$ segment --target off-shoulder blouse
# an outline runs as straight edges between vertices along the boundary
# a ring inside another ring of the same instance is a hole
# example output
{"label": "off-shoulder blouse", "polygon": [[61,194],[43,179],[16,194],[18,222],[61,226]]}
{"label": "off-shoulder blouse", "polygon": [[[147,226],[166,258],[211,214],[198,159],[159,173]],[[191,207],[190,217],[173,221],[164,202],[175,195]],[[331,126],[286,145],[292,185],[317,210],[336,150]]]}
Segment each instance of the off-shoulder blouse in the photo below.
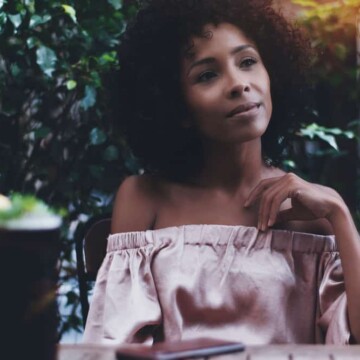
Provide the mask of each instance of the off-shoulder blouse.
{"label": "off-shoulder blouse", "polygon": [[339,255],[334,237],[279,230],[260,232],[254,227],[215,225],[185,225],[155,230],[113,234],[108,237],[107,254],[98,273],[84,334],[84,341],[94,343],[150,343],[161,340],[176,340],[201,337],[212,337],[229,340],[241,341],[247,344],[300,343],[322,343],[345,344],[349,342],[350,334],[347,316],[343,275]]}

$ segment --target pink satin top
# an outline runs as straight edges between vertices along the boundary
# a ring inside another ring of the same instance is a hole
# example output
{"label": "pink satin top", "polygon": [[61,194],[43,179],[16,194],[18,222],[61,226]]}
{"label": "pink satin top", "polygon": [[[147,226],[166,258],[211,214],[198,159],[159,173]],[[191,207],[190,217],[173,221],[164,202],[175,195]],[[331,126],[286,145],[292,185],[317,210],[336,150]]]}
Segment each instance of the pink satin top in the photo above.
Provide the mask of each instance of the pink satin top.
{"label": "pink satin top", "polygon": [[151,343],[160,340],[175,340],[202,337],[212,337],[243,342],[248,344],[301,343],[314,343],[345,344],[349,342],[350,334],[348,323],[342,269],[334,237],[277,230],[272,230],[262,233],[253,227],[214,225],[186,225],[148,231],[111,234],[108,239],[107,254],[98,273],[84,335],[84,342],[101,343]]}

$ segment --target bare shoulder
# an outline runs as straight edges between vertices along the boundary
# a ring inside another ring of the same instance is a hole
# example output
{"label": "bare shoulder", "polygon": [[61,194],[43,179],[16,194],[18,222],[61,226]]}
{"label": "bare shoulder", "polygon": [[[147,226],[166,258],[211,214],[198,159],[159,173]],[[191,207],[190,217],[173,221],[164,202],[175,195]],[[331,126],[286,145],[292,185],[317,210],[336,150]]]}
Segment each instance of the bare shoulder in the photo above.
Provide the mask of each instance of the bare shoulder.
{"label": "bare shoulder", "polygon": [[113,233],[135,231],[142,231],[151,229],[156,219],[157,207],[157,191],[158,185],[156,179],[149,175],[142,175],[138,176],[134,175],[125,179],[120,186],[117,192],[113,209],[111,231]]}
{"label": "bare shoulder", "polygon": [[287,174],[287,172],[279,168],[271,166],[270,165],[267,169],[266,173],[266,177],[278,177],[283,176]]}

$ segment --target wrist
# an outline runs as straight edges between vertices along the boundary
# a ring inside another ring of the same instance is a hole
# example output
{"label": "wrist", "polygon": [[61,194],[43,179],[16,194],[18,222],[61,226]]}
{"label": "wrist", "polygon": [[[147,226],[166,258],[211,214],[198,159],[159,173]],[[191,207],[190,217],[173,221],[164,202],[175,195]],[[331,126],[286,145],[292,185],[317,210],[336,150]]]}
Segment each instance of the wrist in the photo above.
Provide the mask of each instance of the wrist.
{"label": "wrist", "polygon": [[326,218],[330,223],[333,227],[341,223],[345,220],[346,222],[346,219],[352,218],[349,210],[345,203],[342,199],[340,201],[338,198],[338,200],[334,202],[332,209],[326,217]]}

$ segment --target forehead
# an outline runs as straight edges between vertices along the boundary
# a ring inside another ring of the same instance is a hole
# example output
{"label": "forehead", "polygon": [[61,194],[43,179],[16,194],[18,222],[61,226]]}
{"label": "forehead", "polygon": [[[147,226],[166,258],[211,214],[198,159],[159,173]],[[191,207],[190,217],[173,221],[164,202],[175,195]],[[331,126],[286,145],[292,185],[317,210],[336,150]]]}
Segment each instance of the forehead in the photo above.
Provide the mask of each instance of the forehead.
{"label": "forehead", "polygon": [[242,45],[246,45],[250,44],[256,48],[255,44],[243,31],[234,25],[229,23],[222,23],[218,25],[208,24],[204,26],[201,36],[192,36],[189,40],[184,50],[184,60],[190,61],[200,57],[206,56],[228,48],[231,49]]}

